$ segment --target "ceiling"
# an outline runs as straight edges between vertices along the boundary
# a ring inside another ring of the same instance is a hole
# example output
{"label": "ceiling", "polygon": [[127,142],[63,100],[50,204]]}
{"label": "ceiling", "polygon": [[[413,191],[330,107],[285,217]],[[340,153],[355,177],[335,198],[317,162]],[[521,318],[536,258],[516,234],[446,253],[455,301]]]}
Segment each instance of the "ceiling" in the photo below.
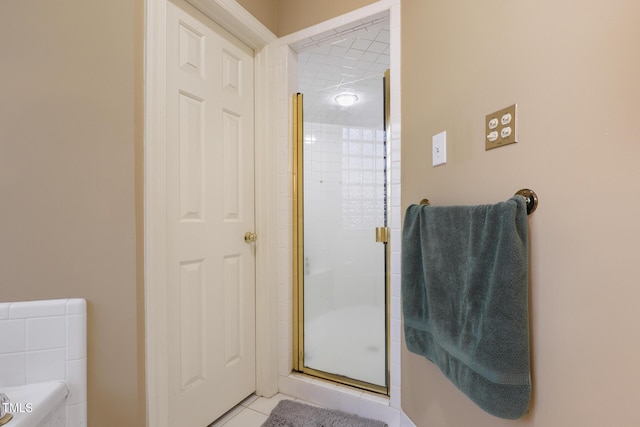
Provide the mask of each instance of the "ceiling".
{"label": "ceiling", "polygon": [[[291,47],[298,52],[299,82],[299,90],[304,96],[304,107],[305,121],[367,127],[381,127],[383,115],[383,76],[390,63],[390,39],[389,11],[381,13],[295,43]],[[355,94],[359,99],[352,107],[340,107],[334,100],[335,96],[345,92]]]}

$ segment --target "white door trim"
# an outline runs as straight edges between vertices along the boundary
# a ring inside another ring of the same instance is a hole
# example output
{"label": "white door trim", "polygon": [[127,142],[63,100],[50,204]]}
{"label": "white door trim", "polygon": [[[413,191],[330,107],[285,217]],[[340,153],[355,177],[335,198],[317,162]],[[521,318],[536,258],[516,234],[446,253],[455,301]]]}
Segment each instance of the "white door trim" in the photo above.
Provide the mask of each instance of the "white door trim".
{"label": "white door trim", "polygon": [[[167,427],[170,404],[168,396],[166,247],[166,188],[165,157],[166,131],[165,127],[166,109],[166,0],[146,0],[145,21],[145,112],[144,177],[145,310],[147,426]],[[277,202],[275,144],[273,120],[274,102],[273,83],[275,78],[274,43],[277,37],[234,0],[187,0],[202,12],[252,48],[255,53],[255,105],[256,231],[258,235],[256,259],[256,393],[269,396],[277,392],[278,380],[277,325]]]}

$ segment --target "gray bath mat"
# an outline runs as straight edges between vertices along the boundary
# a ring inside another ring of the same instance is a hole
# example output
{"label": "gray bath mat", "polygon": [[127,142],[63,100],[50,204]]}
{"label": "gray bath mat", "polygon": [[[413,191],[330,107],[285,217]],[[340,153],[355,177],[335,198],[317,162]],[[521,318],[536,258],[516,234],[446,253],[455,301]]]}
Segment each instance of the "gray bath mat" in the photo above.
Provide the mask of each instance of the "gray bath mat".
{"label": "gray bath mat", "polygon": [[290,400],[281,400],[273,410],[267,420],[261,427],[387,427],[386,423],[346,413],[341,411],[319,408]]}

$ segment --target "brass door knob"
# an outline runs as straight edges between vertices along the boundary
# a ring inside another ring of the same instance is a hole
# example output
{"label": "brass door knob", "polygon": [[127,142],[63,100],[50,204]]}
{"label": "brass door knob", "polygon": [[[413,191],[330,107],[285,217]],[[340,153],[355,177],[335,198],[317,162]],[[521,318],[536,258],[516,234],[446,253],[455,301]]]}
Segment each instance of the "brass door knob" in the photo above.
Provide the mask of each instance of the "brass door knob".
{"label": "brass door knob", "polygon": [[257,237],[256,233],[250,232],[246,232],[244,236],[244,239],[246,243],[253,243],[256,241]]}

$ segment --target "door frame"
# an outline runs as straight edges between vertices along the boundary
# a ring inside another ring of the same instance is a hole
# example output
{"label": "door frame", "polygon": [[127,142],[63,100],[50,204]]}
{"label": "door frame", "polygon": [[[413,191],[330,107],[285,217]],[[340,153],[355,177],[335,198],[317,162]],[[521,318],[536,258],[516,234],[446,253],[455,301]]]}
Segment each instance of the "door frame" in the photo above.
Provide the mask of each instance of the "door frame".
{"label": "door frame", "polygon": [[[278,41],[280,48],[278,55],[280,73],[276,76],[278,81],[278,106],[291,105],[289,96],[297,90],[297,70],[296,47],[309,38],[333,29],[342,29],[381,12],[389,11],[391,27],[390,84],[390,103],[391,110],[388,140],[389,146],[389,225],[391,233],[389,245],[390,254],[389,325],[389,409],[393,411],[401,408],[400,368],[401,330],[400,273],[401,208],[400,204],[401,182],[401,53],[401,0],[379,0],[363,7],[282,37]],[[317,404],[329,407],[336,404],[331,394],[317,392],[319,386],[300,376],[290,375],[293,364],[294,351],[291,340],[285,343],[286,349],[284,353],[287,358],[280,368],[280,385],[281,391],[295,396],[310,395],[316,396]],[[289,160],[292,161],[292,135],[283,132],[293,128],[292,115],[286,108],[287,115],[279,114],[278,121],[283,130],[278,133],[280,144],[288,147]],[[293,242],[292,217],[281,224],[281,229],[289,231],[282,241]],[[288,271],[283,271],[279,286],[288,290],[293,289],[292,275],[287,275]],[[290,293],[284,292],[281,297],[280,305],[292,305]],[[283,312],[281,323],[292,329],[292,317]],[[282,203],[293,203],[288,193],[280,196]],[[345,398],[351,399],[348,392],[343,392]],[[287,176],[292,179],[292,173],[290,169]],[[286,249],[293,250],[292,242]],[[365,407],[367,398],[361,398]]]}
{"label": "door frame", "polygon": [[[145,0],[144,163],[144,265],[145,287],[145,353],[147,426],[168,427],[168,413],[170,406],[168,391],[167,327],[166,234],[166,124],[166,0]],[[278,354],[277,335],[278,320],[277,281],[277,170],[270,165],[276,164],[275,131],[273,114],[275,103],[274,89],[276,57],[274,43],[278,38],[234,0],[186,0],[192,5],[254,50],[255,107],[255,229],[258,236],[256,258],[256,394],[270,397],[278,391]]]}

